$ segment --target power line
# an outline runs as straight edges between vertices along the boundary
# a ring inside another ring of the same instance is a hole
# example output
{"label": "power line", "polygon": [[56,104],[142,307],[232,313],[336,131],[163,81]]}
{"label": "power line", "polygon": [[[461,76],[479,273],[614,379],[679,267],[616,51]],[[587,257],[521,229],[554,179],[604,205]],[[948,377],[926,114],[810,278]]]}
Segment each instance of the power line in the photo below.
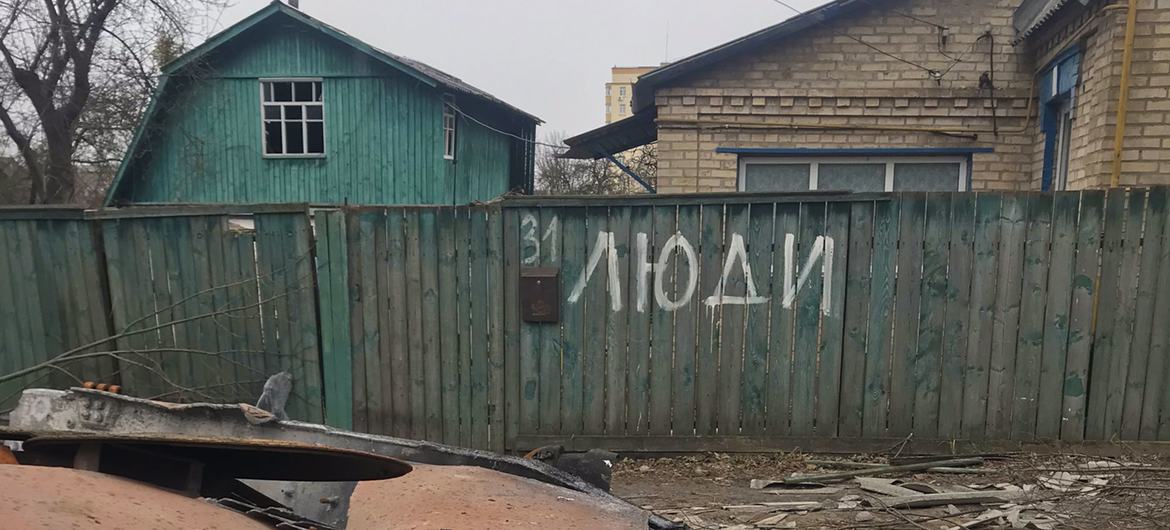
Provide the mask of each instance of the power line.
{"label": "power line", "polygon": [[[874,45],[854,36],[845,34],[845,37],[867,47],[880,54],[906,64],[920,69],[927,72],[933,78],[937,80],[941,78],[941,73],[938,71],[907,59],[903,58],[881,49]],[[772,0],[772,1],[789,9],[795,12],[799,15],[803,15],[806,13],[783,0]],[[823,21],[818,21],[817,24],[823,24]]]}
{"label": "power line", "polygon": [[932,22],[906,13],[895,10],[890,11],[896,15],[925,24],[929,25],[941,30],[949,30],[949,27]]}
{"label": "power line", "polygon": [[499,134],[524,142],[538,146],[559,150],[567,150],[568,146],[550,144],[537,141],[533,139],[525,138],[509,132],[498,129],[483,122],[471,115],[467,113],[457,106],[451,103],[446,104],[458,113],[458,114],[483,127]]}

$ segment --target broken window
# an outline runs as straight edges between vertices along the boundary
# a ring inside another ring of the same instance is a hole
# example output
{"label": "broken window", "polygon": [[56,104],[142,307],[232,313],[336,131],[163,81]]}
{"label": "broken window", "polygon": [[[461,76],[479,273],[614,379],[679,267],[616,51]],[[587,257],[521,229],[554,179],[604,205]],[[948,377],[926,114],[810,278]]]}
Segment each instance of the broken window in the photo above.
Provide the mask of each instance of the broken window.
{"label": "broken window", "polygon": [[264,155],[278,157],[317,157],[325,155],[325,136],[322,81],[310,79],[292,79],[288,80],[261,80]]}

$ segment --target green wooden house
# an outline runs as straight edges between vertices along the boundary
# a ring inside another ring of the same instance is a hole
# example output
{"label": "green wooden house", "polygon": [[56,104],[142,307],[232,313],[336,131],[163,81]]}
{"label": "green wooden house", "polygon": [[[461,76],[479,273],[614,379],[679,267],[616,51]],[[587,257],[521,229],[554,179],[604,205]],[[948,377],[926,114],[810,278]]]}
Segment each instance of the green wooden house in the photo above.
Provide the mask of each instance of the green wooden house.
{"label": "green wooden house", "polygon": [[540,120],[454,77],[413,60],[381,51],[282,3],[274,2],[165,66],[159,87],[107,195],[106,204],[181,203],[453,204],[490,199],[510,191],[532,192],[535,129]]}

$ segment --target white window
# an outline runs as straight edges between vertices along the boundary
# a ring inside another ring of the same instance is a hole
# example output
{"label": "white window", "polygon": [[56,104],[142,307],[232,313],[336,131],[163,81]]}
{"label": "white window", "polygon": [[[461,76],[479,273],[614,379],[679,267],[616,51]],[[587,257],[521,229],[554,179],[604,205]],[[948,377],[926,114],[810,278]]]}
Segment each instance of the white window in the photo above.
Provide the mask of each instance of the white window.
{"label": "white window", "polygon": [[937,157],[842,157],[828,158],[786,157],[741,157],[739,163],[739,187],[740,191],[763,192],[839,191],[860,192],[904,191],[967,191],[967,158],[941,156]]}
{"label": "white window", "polygon": [[265,157],[322,157],[325,153],[325,139],[322,80],[317,79],[279,79],[275,80],[261,80],[263,148]]}
{"label": "white window", "polygon": [[443,111],[444,149],[444,158],[448,160],[454,160],[456,156],[456,122],[457,124],[455,109],[449,104],[445,104]]}
{"label": "white window", "polygon": [[627,112],[626,109],[627,108],[626,105],[622,104],[621,106],[620,104],[620,114],[624,114]]}
{"label": "white window", "polygon": [[623,97],[626,95],[627,91],[627,87],[623,86],[619,88],[619,95]]}

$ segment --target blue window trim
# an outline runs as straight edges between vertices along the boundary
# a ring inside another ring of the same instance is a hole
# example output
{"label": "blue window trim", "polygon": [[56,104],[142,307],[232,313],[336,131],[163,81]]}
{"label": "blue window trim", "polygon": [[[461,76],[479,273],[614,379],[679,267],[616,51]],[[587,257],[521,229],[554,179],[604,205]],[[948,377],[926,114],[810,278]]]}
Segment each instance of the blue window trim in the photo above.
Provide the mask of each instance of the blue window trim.
{"label": "blue window trim", "polygon": [[[1056,145],[1059,124],[1056,109],[1066,101],[1075,97],[1075,88],[1079,86],[1081,61],[1080,57],[1082,50],[1080,45],[1076,44],[1063,51],[1041,69],[1039,92],[1037,96],[1039,100],[1039,121],[1044,137],[1044,154],[1041,187],[1042,191],[1052,191],[1058,145]],[[1067,86],[1062,86],[1059,78],[1055,81],[1056,85],[1054,90],[1052,75],[1054,71],[1059,75],[1060,65],[1075,66],[1076,70]]]}
{"label": "blue window trim", "polygon": [[926,156],[959,156],[995,152],[993,147],[953,148],[753,148],[719,147],[714,151],[724,154],[771,156]]}

